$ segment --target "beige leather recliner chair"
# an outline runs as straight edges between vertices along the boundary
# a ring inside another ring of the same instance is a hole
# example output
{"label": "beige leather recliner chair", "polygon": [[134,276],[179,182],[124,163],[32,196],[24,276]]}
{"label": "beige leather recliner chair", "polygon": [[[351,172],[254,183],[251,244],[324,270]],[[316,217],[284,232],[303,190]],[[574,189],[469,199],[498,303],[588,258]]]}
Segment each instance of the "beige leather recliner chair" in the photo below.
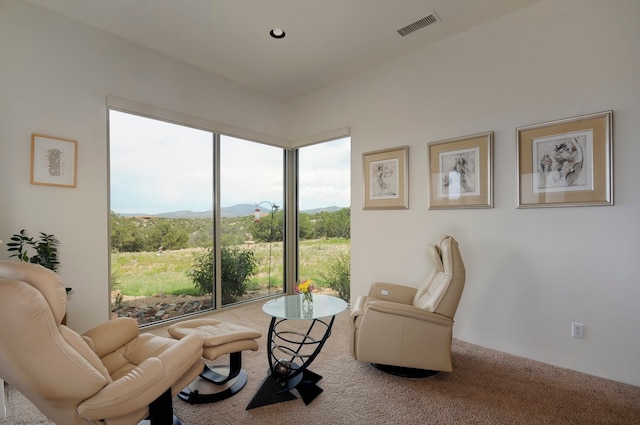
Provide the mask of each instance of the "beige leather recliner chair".
{"label": "beige leather recliner chair", "polygon": [[352,353],[356,360],[368,362],[385,371],[403,376],[427,376],[439,371],[452,371],[451,348],[454,317],[465,283],[465,269],[456,239],[445,235],[435,246],[430,245],[428,249],[434,265],[425,283],[419,288],[389,283],[373,283],[368,295],[359,297],[354,304],[350,318],[352,333],[351,343]]}
{"label": "beige leather recliner chair", "polygon": [[101,424],[105,425],[133,425],[148,417],[153,424],[180,424],[179,420],[173,416],[172,397],[199,375],[203,369],[202,353],[203,339],[195,335],[176,340],[139,332],[137,321],[127,318],[110,320],[80,335],[61,323],[66,311],[66,290],[61,280],[55,272],[38,265],[16,261],[0,261],[0,377],[26,397],[51,420],[59,425]]}

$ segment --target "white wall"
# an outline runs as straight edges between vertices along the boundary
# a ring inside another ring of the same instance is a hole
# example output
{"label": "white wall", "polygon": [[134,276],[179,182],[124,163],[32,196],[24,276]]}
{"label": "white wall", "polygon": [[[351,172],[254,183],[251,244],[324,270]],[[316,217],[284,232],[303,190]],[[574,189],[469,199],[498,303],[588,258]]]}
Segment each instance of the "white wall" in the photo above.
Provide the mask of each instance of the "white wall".
{"label": "white wall", "polygon": [[[22,1],[2,0],[0,4],[0,182],[0,238],[7,242],[11,235],[26,227],[35,236],[40,231],[54,234],[61,240],[60,255],[62,265],[59,271],[67,286],[73,288],[68,307],[68,324],[76,330],[83,331],[109,318],[108,275],[108,210],[106,98],[109,94],[282,139],[287,131],[287,105],[136,45],[91,28]],[[33,132],[78,140],[78,187],[74,189],[29,185],[30,136]],[[5,245],[0,247],[0,259],[8,256]]]}
{"label": "white wall", "polygon": [[[295,102],[292,109],[293,135],[310,133],[347,124],[352,128],[352,298],[365,293],[373,280],[390,281],[419,286],[427,271],[425,245],[446,233],[458,238],[467,267],[467,283],[456,318],[455,337],[473,343],[640,386],[640,279],[634,266],[640,253],[639,194],[640,122],[640,3],[635,0],[549,0],[366,72]],[[608,110],[614,110],[615,206],[592,207],[516,209],[515,127]],[[495,131],[494,179],[495,209],[428,211],[427,143],[486,131]],[[400,211],[362,211],[362,152],[403,145],[410,145],[410,209]],[[571,321],[585,323],[585,340],[570,337]]]}
{"label": "white wall", "polygon": [[[549,0],[357,76],[287,105],[160,55],[17,0],[0,1],[0,182],[0,240],[23,228],[56,234],[61,240],[62,276],[74,290],[69,302],[69,324],[80,332],[108,318],[107,165],[105,96],[114,95],[284,139],[298,140],[350,125],[352,137],[352,296],[361,295],[375,279],[418,285],[426,274],[425,245],[447,232],[459,239],[468,271],[467,284],[456,319],[455,336],[463,340],[640,386],[639,278],[632,268],[640,251],[638,168],[640,153],[640,58],[637,47],[640,37],[640,4],[635,0]],[[614,111],[615,206],[515,210],[515,127],[610,109]],[[492,130],[495,134],[495,209],[427,211],[427,142]],[[362,211],[361,153],[405,144],[410,146],[410,210],[401,211]],[[29,185],[29,144],[32,131],[79,140],[78,189],[68,189]],[[586,340],[570,338],[571,321],[586,323]],[[0,246],[0,259],[7,255]]]}

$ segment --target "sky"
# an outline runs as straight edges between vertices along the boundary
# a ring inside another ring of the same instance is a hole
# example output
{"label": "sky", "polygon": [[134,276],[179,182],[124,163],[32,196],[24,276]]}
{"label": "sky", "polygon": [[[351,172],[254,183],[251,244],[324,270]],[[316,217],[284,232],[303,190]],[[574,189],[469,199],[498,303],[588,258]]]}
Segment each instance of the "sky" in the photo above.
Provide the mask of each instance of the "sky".
{"label": "sky", "polygon": [[[154,214],[184,210],[207,211],[212,209],[213,152],[212,133],[116,111],[110,111],[110,162],[111,210],[119,214],[136,213]],[[242,204],[255,204],[266,201],[282,206],[283,176],[283,149],[226,136],[221,136],[221,207]],[[299,161],[300,169],[299,193],[301,210],[333,206],[350,207],[350,142],[348,138],[301,148]]]}

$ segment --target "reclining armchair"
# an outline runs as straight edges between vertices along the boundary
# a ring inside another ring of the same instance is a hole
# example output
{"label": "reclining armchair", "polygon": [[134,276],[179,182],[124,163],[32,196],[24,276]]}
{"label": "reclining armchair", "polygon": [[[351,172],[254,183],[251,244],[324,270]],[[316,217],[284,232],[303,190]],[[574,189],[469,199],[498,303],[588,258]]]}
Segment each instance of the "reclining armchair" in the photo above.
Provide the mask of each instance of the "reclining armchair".
{"label": "reclining armchair", "polygon": [[381,370],[401,376],[428,376],[440,371],[452,371],[451,348],[454,317],[465,284],[465,270],[456,239],[445,235],[435,246],[430,245],[428,249],[434,265],[424,284],[418,288],[389,283],[374,283],[371,287],[368,295],[359,297],[354,304],[350,318],[352,355],[357,360],[371,363]]}
{"label": "reclining armchair", "polygon": [[181,423],[173,414],[172,398],[202,372],[204,365],[202,359],[203,339],[195,335],[176,340],[139,332],[137,321],[127,318],[110,320],[80,335],[61,323],[66,311],[66,291],[57,273],[38,265],[14,261],[0,261],[0,377],[30,400],[47,418],[60,425],[100,424],[105,425],[134,425],[147,418],[144,423],[168,425]]}

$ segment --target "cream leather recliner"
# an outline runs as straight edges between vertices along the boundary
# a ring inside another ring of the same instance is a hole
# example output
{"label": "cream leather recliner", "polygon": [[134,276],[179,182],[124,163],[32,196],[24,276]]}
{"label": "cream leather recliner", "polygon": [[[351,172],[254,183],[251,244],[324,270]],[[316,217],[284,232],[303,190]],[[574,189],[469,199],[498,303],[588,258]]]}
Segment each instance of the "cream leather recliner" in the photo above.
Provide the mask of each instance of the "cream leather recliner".
{"label": "cream leather recliner", "polygon": [[436,245],[427,247],[435,265],[420,289],[391,283],[377,283],[373,284],[368,295],[359,297],[354,304],[350,318],[352,333],[351,343],[352,353],[356,360],[368,362],[385,371],[404,376],[427,376],[438,371],[452,371],[451,348],[454,317],[465,283],[465,269],[456,239],[445,235]]}
{"label": "cream leather recliner", "polygon": [[177,424],[181,423],[173,416],[172,397],[185,387],[203,371],[203,338],[195,335],[176,340],[139,332],[137,321],[127,318],[112,319],[80,335],[61,323],[66,311],[66,293],[64,285],[56,273],[38,265],[16,261],[0,261],[0,377],[30,400],[41,412],[58,425],[100,424],[107,425],[133,425],[148,417],[151,424]]}

